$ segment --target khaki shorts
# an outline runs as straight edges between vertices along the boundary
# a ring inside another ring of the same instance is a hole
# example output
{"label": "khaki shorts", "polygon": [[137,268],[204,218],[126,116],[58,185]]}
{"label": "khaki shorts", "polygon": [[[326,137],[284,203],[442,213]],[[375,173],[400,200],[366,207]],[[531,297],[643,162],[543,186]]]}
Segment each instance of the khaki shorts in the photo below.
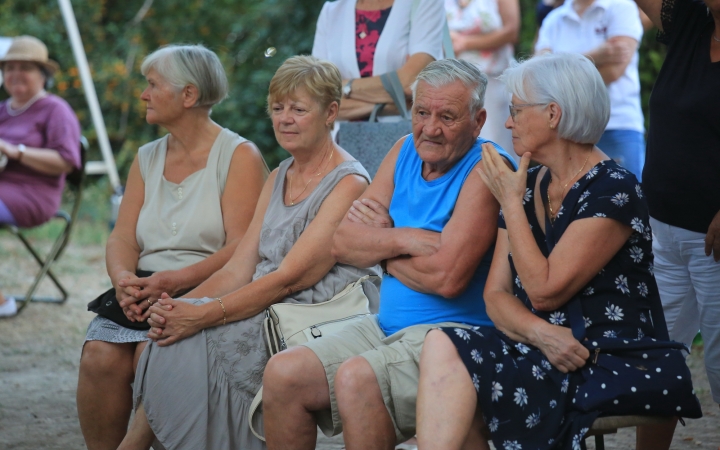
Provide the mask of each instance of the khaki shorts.
{"label": "khaki shorts", "polygon": [[397,442],[404,442],[415,435],[416,421],[416,405],[419,376],[419,359],[425,337],[429,330],[439,327],[458,327],[469,328],[468,325],[447,322],[435,324],[424,324],[408,327],[388,336],[384,334],[377,321],[377,316],[372,315],[346,328],[336,334],[302,344],[313,351],[321,361],[325,370],[330,391],[331,409],[316,413],[318,424],[326,436],[334,436],[343,431],[334,390],[334,380],[338,369],[343,362],[354,356],[361,356],[367,360],[376,375],[385,405],[392,419],[396,434]]}

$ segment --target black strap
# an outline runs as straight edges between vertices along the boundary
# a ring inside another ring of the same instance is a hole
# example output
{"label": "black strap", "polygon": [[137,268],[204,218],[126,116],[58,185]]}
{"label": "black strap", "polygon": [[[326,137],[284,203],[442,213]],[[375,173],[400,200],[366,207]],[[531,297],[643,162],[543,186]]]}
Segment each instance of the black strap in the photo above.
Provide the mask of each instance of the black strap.
{"label": "black strap", "polygon": [[586,335],[585,320],[583,316],[582,305],[579,298],[572,298],[566,305],[570,324],[574,338],[580,342],[584,340]]}

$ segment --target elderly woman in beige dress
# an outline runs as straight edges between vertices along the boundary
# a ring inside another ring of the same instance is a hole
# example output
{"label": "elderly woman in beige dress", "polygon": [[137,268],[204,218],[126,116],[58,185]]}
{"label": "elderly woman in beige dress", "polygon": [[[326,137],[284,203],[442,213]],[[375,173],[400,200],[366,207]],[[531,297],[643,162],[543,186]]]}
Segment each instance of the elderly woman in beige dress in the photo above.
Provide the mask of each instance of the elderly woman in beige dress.
{"label": "elderly woman in beige dress", "polygon": [[[98,298],[97,316],[89,326],[81,360],[77,395],[78,415],[88,449],[116,449],[125,435],[132,410],[132,383],[138,358],[145,345],[148,326],[142,327],[149,315],[148,308],[164,292],[174,295],[197,286],[227,262],[248,228],[267,174],[263,158],[254,144],[210,120],[210,108],[227,96],[227,78],[218,57],[202,46],[167,46],[149,55],[141,66],[149,84],[140,98],[147,103],[147,122],[161,126],[169,131],[168,135],[141,147],[131,167],[123,200],[116,225],[107,242],[106,256],[107,268],[113,288]],[[152,275],[143,278],[135,275],[139,270]]]}
{"label": "elderly woman in beige dress", "polygon": [[[250,405],[261,384],[268,353],[262,333],[264,309],[277,302],[313,304],[327,301],[351,283],[366,275],[379,275],[379,266],[363,269],[338,263],[331,253],[333,233],[354,201],[362,194],[369,183],[368,173],[355,159],[331,140],[330,132],[337,117],[341,95],[341,76],[335,65],[309,56],[297,56],[289,59],[278,69],[269,86],[268,108],[277,141],[292,157],[282,162],[267,180],[248,231],[229,262],[217,273],[181,299],[162,298],[149,309],[152,341],[141,355],[134,387],[136,416],[120,449],[148,449],[156,439],[166,449],[262,449],[265,444],[252,435],[247,423]],[[378,290],[366,282],[366,294],[376,298]]]}

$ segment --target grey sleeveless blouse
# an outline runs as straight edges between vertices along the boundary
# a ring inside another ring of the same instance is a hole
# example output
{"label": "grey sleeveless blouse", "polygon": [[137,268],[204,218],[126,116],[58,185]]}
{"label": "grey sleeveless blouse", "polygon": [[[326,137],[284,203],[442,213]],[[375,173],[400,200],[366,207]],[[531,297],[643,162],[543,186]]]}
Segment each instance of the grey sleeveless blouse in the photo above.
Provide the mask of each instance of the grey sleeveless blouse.
{"label": "grey sleeveless blouse", "polygon": [[169,181],[163,176],[167,151],[168,135],[141,147],[138,153],[140,171],[145,184],[145,196],[136,227],[136,239],[141,250],[138,263],[138,269],[154,271],[163,270],[177,270],[196,263],[215,253],[224,246],[226,235],[224,227],[221,203],[230,164],[236,147],[248,140],[227,129],[222,129],[210,150],[205,167],[191,174],[178,184]]}
{"label": "grey sleeveless blouse", "polygon": [[[265,444],[252,435],[247,424],[251,402],[260,387],[268,355],[262,327],[265,312],[222,326],[213,327],[166,347],[150,342],[142,354],[138,363],[134,387],[134,406],[138,406],[141,399],[157,441],[153,448],[233,450],[265,450]],[[324,200],[343,177],[353,174],[369,179],[368,174],[358,161],[343,162],[325,176],[306,199],[292,206],[286,206],[283,201],[285,174],[293,159],[287,159],[280,164],[270,201],[264,219],[259,247],[261,262],[257,265],[253,280],[278,269],[280,263],[317,213]],[[338,263],[313,287],[294,293],[282,301],[308,304],[327,301],[349,284],[366,275],[380,275],[379,265],[364,270]],[[373,283],[364,283],[365,292],[371,301],[377,301],[378,292]],[[200,304],[217,301],[209,298],[197,299],[180,299],[193,304]],[[262,419],[255,426],[262,432]]]}
{"label": "grey sleeveless blouse", "polygon": [[[262,261],[257,265],[253,280],[275,271],[308,225],[316,216],[323,202],[342,178],[352,174],[361,176],[370,182],[370,176],[358,161],[346,161],[340,164],[324,177],[307,198],[293,205],[284,205],[284,186],[287,170],[293,161],[292,157],[280,163],[274,184],[271,198],[264,218],[258,251]],[[320,303],[326,301],[346,287],[348,283],[367,275],[380,275],[379,267],[360,269],[353,266],[337,263],[332,268],[328,274],[311,288],[296,292],[285,298],[282,302],[299,303]],[[369,289],[366,294],[369,296],[378,294]],[[371,302],[378,300],[370,298]]]}

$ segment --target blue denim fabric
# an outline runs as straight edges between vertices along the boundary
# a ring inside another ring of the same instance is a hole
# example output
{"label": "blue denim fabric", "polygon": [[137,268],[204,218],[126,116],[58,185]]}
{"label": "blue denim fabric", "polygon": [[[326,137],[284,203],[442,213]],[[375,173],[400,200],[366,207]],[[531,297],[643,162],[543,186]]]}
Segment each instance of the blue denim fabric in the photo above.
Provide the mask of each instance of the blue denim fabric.
{"label": "blue denim fabric", "polygon": [[642,172],[645,160],[646,145],[643,133],[633,130],[606,130],[597,145],[601,150],[623,167],[630,171],[637,177],[638,181],[642,181]]}

